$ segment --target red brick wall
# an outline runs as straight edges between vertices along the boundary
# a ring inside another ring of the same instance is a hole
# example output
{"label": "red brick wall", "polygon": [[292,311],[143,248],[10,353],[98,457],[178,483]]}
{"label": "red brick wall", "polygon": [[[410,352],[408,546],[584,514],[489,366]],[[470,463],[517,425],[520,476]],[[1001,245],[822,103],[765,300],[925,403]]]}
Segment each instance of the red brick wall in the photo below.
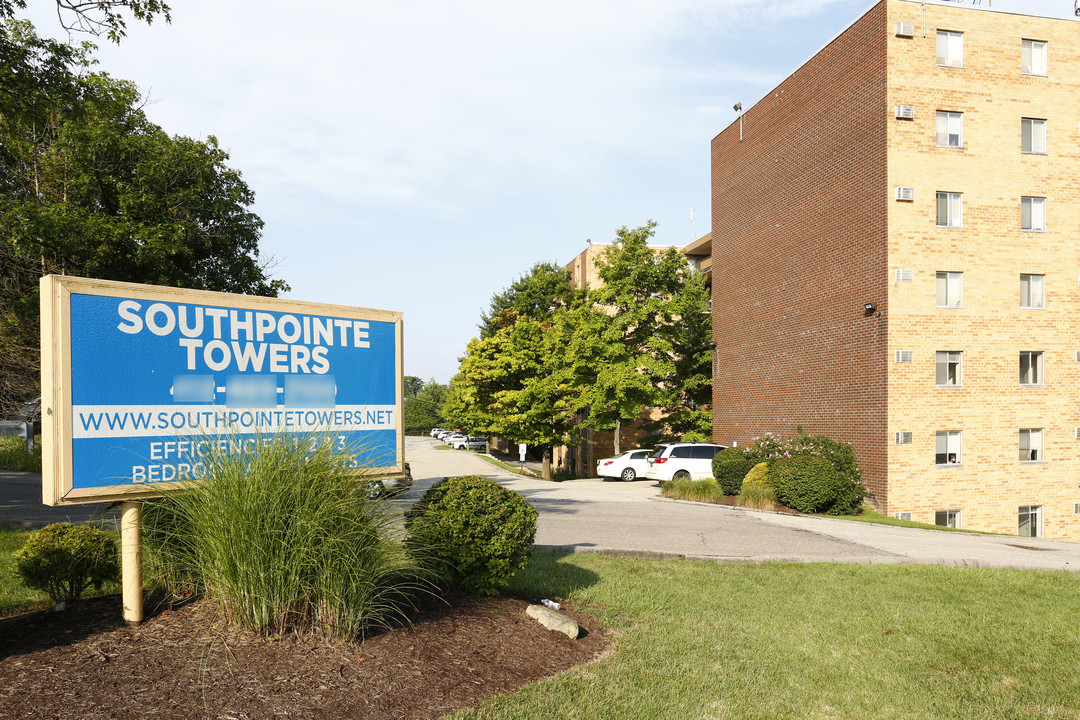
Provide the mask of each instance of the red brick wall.
{"label": "red brick wall", "polygon": [[[717,344],[713,385],[714,441],[744,445],[767,431],[791,435],[799,424],[812,434],[822,433],[853,443],[873,500],[885,501],[887,421],[887,216],[888,202],[886,124],[890,115],[886,95],[887,9],[882,1],[757,104],[745,111],[741,131],[737,120],[712,141],[713,271],[713,333]],[[867,317],[862,309],[865,302],[877,303],[877,312]]]}

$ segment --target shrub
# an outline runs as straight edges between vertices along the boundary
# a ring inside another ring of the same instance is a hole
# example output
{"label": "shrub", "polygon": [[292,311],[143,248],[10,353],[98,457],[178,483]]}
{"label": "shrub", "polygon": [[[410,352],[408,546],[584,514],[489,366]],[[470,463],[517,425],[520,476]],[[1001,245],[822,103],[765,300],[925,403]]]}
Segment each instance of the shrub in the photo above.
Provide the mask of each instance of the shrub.
{"label": "shrub", "polygon": [[742,486],[744,478],[754,465],[753,461],[747,456],[743,448],[735,447],[730,447],[717,454],[713,459],[712,468],[713,475],[717,480],[725,495],[738,495]]}
{"label": "shrub", "polygon": [[74,526],[69,523],[60,523],[47,526],[32,534],[23,547],[15,553],[15,569],[27,587],[45,592],[55,603],[75,601],[92,585],[98,590],[106,583],[118,580],[120,571],[117,545],[114,539],[101,529],[88,526]]}
{"label": "shrub", "polygon": [[391,504],[383,498],[371,498],[363,475],[353,467],[354,449],[334,450],[333,438],[299,434],[250,439],[235,436],[223,445],[214,442],[200,459],[204,469],[196,486],[143,504],[143,536],[150,579],[174,593],[203,590],[222,605],[227,616],[262,634],[313,631],[351,639],[374,627],[389,627],[407,618],[417,592],[430,588],[426,572],[408,557],[401,539]]}
{"label": "shrub", "polygon": [[662,484],[662,495],[669,498],[702,502],[717,502],[722,500],[725,494],[717,480],[711,478],[703,480],[673,480]]}
{"label": "shrub", "polygon": [[746,455],[755,462],[769,461],[800,455],[810,455],[822,457],[830,462],[836,470],[853,483],[861,483],[861,470],[858,466],[853,448],[849,443],[835,440],[825,435],[809,435],[799,426],[797,436],[786,438],[769,432],[758,438],[745,449]]}
{"label": "shrub", "polygon": [[743,487],[750,486],[764,488],[772,488],[773,486],[769,478],[769,465],[765,462],[761,462],[754,465],[746,474],[742,482]]}
{"label": "shrub", "polygon": [[850,514],[859,507],[862,497],[861,485],[852,482],[844,476],[825,458],[811,454],[778,459],[770,466],[769,477],[776,490],[777,499],[786,506],[805,513],[827,512],[832,515]]}
{"label": "shrub", "polygon": [[446,478],[432,486],[416,504],[405,513],[408,544],[420,561],[440,572],[453,585],[479,595],[493,595],[505,588],[514,572],[524,567],[536,533],[537,512],[523,497],[489,479],[477,476]]}

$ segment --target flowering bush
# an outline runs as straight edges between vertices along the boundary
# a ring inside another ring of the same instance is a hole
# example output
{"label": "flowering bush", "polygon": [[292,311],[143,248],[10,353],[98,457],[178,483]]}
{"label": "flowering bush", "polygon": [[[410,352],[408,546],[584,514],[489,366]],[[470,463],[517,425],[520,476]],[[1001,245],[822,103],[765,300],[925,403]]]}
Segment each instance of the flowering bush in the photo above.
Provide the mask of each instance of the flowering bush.
{"label": "flowering bush", "polygon": [[746,457],[755,462],[767,462],[772,466],[774,462],[784,459],[798,457],[817,457],[829,463],[843,481],[843,500],[835,503],[830,509],[830,514],[844,514],[857,511],[866,492],[862,482],[861,470],[858,466],[853,449],[850,444],[835,440],[825,435],[809,435],[799,426],[797,435],[787,438],[770,432],[756,439],[744,449]]}

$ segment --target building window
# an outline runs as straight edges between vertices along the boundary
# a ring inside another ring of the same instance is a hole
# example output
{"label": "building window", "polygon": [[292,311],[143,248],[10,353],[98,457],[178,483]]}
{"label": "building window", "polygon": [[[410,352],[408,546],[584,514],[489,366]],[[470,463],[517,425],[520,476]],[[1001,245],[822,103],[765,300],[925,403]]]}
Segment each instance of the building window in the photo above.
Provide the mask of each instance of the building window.
{"label": "building window", "polygon": [[1043,41],[1024,39],[1022,42],[1022,47],[1021,70],[1022,74],[1043,76],[1047,76],[1047,43]]}
{"label": "building window", "polygon": [[1021,199],[1021,229],[1027,231],[1035,231],[1042,232],[1046,230],[1046,198],[1038,197],[1023,196]]}
{"label": "building window", "polygon": [[1021,385],[1044,385],[1044,372],[1043,361],[1044,353],[1041,351],[1022,351],[1019,357],[1019,380]]}
{"label": "building window", "polygon": [[963,33],[954,31],[937,30],[937,62],[938,66],[955,67],[963,67]]}
{"label": "building window", "polygon": [[962,351],[936,351],[936,385],[940,387],[957,387],[962,385]]}
{"label": "building window", "polygon": [[938,147],[953,148],[963,148],[963,112],[936,111],[937,129],[936,135]]}
{"label": "building window", "polygon": [[962,221],[963,217],[962,208],[962,193],[948,192],[936,192],[937,208],[937,226],[942,227],[957,228],[962,227]]}
{"label": "building window", "polygon": [[1046,123],[1046,119],[1028,118],[1022,118],[1022,152],[1030,154],[1046,154],[1047,150]]}
{"label": "building window", "polygon": [[962,463],[962,431],[956,430],[952,431],[939,431],[935,433],[935,462],[937,466],[958,465]]}
{"label": "building window", "polygon": [[1045,276],[1040,274],[1020,274],[1020,302],[1021,308],[1034,309],[1041,309],[1045,307]]}
{"label": "building window", "polygon": [[938,271],[936,275],[936,303],[938,308],[958,308],[962,306],[962,286],[963,272],[944,272]]}
{"label": "building window", "polygon": [[935,512],[935,525],[958,529],[962,529],[962,522],[961,518],[962,514],[962,510],[944,510]]}
{"label": "building window", "polygon": [[1042,506],[1034,505],[1020,506],[1018,510],[1018,535],[1025,537],[1042,537],[1043,533],[1043,519]]}
{"label": "building window", "polygon": [[1039,428],[1025,428],[1019,430],[1019,462],[1040,462],[1044,461],[1043,448],[1043,429]]}

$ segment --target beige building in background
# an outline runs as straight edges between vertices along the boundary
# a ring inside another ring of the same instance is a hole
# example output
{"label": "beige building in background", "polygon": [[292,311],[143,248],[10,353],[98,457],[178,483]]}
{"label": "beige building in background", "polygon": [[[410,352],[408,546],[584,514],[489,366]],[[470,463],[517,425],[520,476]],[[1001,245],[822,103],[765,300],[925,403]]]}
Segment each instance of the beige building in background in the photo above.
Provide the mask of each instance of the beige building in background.
{"label": "beige building in background", "polygon": [[721,275],[714,287],[714,334],[718,344],[714,391],[714,437],[718,443],[744,442],[767,431],[790,433],[796,424],[852,442],[863,467],[871,501],[883,512],[916,521],[1004,533],[1080,540],[1080,22],[1003,13],[980,4],[935,5],[909,0],[882,0],[872,8],[713,141],[713,254],[719,257]]}

